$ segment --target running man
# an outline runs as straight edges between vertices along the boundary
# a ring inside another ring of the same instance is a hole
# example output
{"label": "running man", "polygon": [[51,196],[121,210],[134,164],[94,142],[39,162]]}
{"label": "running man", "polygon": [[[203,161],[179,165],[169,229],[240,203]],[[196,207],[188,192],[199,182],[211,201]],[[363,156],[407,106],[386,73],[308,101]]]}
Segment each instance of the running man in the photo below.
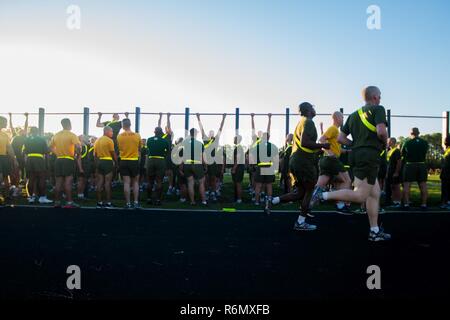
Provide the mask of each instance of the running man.
{"label": "running man", "polygon": [[[387,140],[387,125],[385,108],[380,105],[381,92],[376,86],[369,86],[363,90],[363,96],[367,104],[351,114],[342,129],[338,139],[339,143],[348,145],[352,145],[351,161],[354,177],[354,190],[340,190],[332,192],[325,192],[319,186],[315,188],[311,202],[311,207],[315,205],[322,200],[327,200],[351,202],[356,203],[365,203],[370,226],[369,241],[381,241],[388,240],[392,237],[383,231],[378,225],[379,205],[381,191],[377,178],[379,166],[379,156],[381,152],[385,147]],[[351,134],[353,142],[346,137]]]}
{"label": "running man", "polygon": [[147,158],[148,196],[147,203],[159,206],[161,205],[162,198],[163,180],[166,170],[167,158],[170,156],[169,151],[169,140],[163,137],[164,133],[161,127],[156,127],[154,131],[154,136],[147,139],[148,159]]}
{"label": "running man", "polygon": [[[114,143],[112,139],[113,135],[113,130],[110,126],[103,127],[103,136],[96,140],[94,147],[94,153],[96,168],[97,208],[113,208],[112,199],[112,181],[115,167],[117,163],[117,155],[115,152]],[[105,198],[103,198],[103,190],[105,193]]]}
{"label": "running man", "polygon": [[200,117],[199,113],[196,114],[202,136],[205,152],[205,157],[207,161],[207,188],[209,192],[209,198],[213,201],[217,201],[217,180],[220,176],[219,163],[223,163],[223,157],[222,155],[217,158],[220,162],[216,162],[216,150],[219,155],[218,149],[219,145],[219,140],[221,135],[225,120],[227,114],[223,114],[219,129],[215,136],[212,129],[207,136],[205,132]]}
{"label": "running man", "polygon": [[[341,146],[338,141],[339,129],[343,123],[343,114],[338,111],[333,113],[332,118],[333,123],[323,134],[319,140],[320,143],[330,143],[330,149],[325,151],[319,162],[319,166],[320,174],[316,186],[325,189],[327,185],[331,182],[335,183],[338,190],[345,189],[351,189],[351,179],[346,169],[339,159],[341,152]],[[336,208],[339,213],[346,214],[351,214],[350,206],[341,201],[336,203]]]}
{"label": "running man", "polygon": [[[140,209],[139,200],[139,158],[141,146],[141,136],[137,133],[131,131],[131,121],[127,118],[122,120],[122,126],[123,132],[117,136],[117,140],[120,157],[119,171],[123,179],[124,187],[124,194],[126,202],[125,209]],[[131,204],[131,190],[132,188],[134,202]]]}
{"label": "running man", "polygon": [[427,197],[428,199],[427,180],[428,176],[426,162],[425,164],[426,157],[429,147],[428,142],[419,137],[420,133],[418,128],[411,128],[410,138],[405,141],[401,150],[402,156],[404,157],[405,163],[403,171],[403,193],[404,209],[409,211],[410,205],[409,201],[410,197],[410,193],[411,183],[417,182],[419,186],[421,197],[421,210],[427,210]]}
{"label": "running man", "polygon": [[49,151],[48,145],[45,139],[39,135],[39,129],[36,127],[30,127],[30,135],[25,139],[23,147],[23,152],[25,159],[28,183],[27,181],[28,196],[28,203],[34,203],[37,199],[40,204],[49,204],[54,202],[49,200],[46,195],[46,163],[45,158]]}
{"label": "running man", "polygon": [[[79,206],[72,201],[72,186],[75,169],[75,157],[81,152],[81,144],[79,139],[75,134],[71,132],[72,128],[70,119],[65,118],[60,121],[63,129],[63,130],[54,135],[50,143],[50,147],[56,158],[54,166],[55,174],[55,200],[54,204],[55,208],[61,208],[61,200],[62,192],[64,192],[66,199],[65,209],[78,208]],[[83,171],[81,167],[79,171]]]}
{"label": "running man", "polygon": [[401,153],[397,146],[397,142],[395,138],[392,137],[388,139],[388,146],[389,150],[387,154],[388,167],[387,172],[385,192],[386,192],[386,202],[389,206],[392,204],[391,208],[401,208],[401,197],[402,197],[400,188],[401,180],[401,170],[402,166]]}

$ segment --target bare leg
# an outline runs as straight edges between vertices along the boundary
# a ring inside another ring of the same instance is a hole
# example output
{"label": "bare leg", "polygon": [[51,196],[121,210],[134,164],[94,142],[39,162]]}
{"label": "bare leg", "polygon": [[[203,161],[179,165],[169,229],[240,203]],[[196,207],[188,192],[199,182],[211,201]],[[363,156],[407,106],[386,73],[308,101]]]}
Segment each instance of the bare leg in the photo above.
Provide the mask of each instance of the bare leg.
{"label": "bare leg", "polygon": [[421,195],[421,204],[422,206],[426,206],[427,204],[428,192],[427,183],[425,182],[421,182],[420,184],[419,182],[419,187]]}
{"label": "bare leg", "polygon": [[404,182],[403,187],[403,197],[404,203],[405,205],[409,205],[410,192],[411,184],[410,182]]}
{"label": "bare leg", "polygon": [[133,191],[133,195],[134,201],[135,203],[139,202],[139,175],[137,176],[131,179],[131,180]]}
{"label": "bare leg", "polygon": [[203,176],[203,178],[199,180],[199,191],[202,203],[203,202],[207,201],[206,200],[205,187],[205,179]]}
{"label": "bare leg", "polygon": [[66,198],[68,202],[72,202],[73,201],[72,196],[72,190],[73,176],[68,176],[62,179],[64,179],[64,191],[66,195]]}
{"label": "bare leg", "polygon": [[64,179],[64,177],[56,177],[55,180],[55,201],[60,201],[61,199],[61,193],[63,189]]}
{"label": "bare leg", "polygon": [[125,199],[127,204],[130,203],[130,177],[128,176],[123,176],[122,179],[123,179],[124,187],[124,193]]}
{"label": "bare leg", "polygon": [[366,201],[366,208],[368,216],[370,227],[378,227],[379,203],[381,191],[379,184],[376,182],[372,187],[370,191],[369,196]]}
{"label": "bare leg", "polygon": [[107,202],[111,202],[112,200],[112,185],[113,173],[110,173],[106,175],[104,179],[104,187],[106,195],[106,200]]}
{"label": "bare leg", "polygon": [[102,201],[102,197],[104,182],[104,176],[100,174],[97,174],[97,188],[96,192],[97,196],[97,202],[101,202]]}
{"label": "bare leg", "polygon": [[194,189],[195,181],[193,176],[191,176],[187,178],[188,189],[188,193],[189,197],[191,203],[195,203],[195,194]]}

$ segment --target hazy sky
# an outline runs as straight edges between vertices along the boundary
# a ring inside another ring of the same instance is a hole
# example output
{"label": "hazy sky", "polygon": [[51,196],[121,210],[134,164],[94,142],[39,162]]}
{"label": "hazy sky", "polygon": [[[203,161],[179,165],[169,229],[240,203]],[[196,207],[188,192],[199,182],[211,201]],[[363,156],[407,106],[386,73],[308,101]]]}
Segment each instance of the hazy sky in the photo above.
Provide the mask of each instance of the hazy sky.
{"label": "hazy sky", "polygon": [[[450,4],[446,1],[216,1],[169,1],[44,1],[0,0],[0,112],[36,112],[41,105],[49,112],[80,112],[87,105],[92,112],[133,111],[137,105],[145,112],[183,112],[186,105],[194,112],[233,112],[238,105],[242,112],[283,113],[287,105],[295,115],[299,102],[311,101],[320,113],[330,113],[342,106],[347,113],[362,105],[360,91],[365,85],[374,84],[382,89],[382,103],[395,114],[408,114],[441,116],[442,111],[450,109],[450,102],[446,94],[450,86],[450,18]],[[418,126],[423,133],[441,131],[442,120],[412,119],[393,119],[392,133],[396,136],[407,135],[409,127]],[[366,8],[373,3],[381,8],[381,30],[368,30]],[[69,15],[65,10],[73,4],[81,8],[81,30],[69,30],[66,25]],[[279,145],[284,135],[284,117],[273,117],[272,140]],[[156,124],[156,116],[144,116],[142,120],[142,136],[150,136]],[[46,131],[59,129],[59,116],[47,116]],[[226,121],[225,142],[232,142],[234,116]],[[175,116],[173,123],[177,136],[182,136],[185,119]],[[205,128],[217,130],[220,117],[205,117]],[[81,117],[73,116],[74,131],[82,133]],[[241,130],[249,130],[250,117],[241,117]],[[266,118],[257,117],[257,129],[266,129]],[[93,127],[97,117],[91,116],[91,134],[99,135],[101,131]],[[327,117],[317,117],[316,122],[331,123]],[[292,116],[290,121],[292,130],[298,117]],[[18,116],[13,119],[21,125],[24,117]],[[31,117],[32,124],[37,124],[37,117]],[[195,119],[191,117],[191,125],[196,125]]]}

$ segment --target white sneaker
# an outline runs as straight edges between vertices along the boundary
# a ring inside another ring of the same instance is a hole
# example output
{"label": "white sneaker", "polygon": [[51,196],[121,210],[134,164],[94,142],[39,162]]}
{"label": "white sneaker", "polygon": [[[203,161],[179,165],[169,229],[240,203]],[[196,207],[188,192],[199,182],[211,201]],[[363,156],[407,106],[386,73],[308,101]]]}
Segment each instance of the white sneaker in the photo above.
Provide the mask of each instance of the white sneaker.
{"label": "white sneaker", "polygon": [[29,204],[30,203],[31,204],[35,202],[36,200],[36,198],[32,196],[27,198]]}
{"label": "white sneaker", "polygon": [[184,198],[180,198],[180,202],[182,203],[186,202],[186,199]]}
{"label": "white sneaker", "polygon": [[241,204],[242,202],[242,200],[241,199],[237,199],[236,202],[237,204]]}
{"label": "white sneaker", "polygon": [[54,202],[46,197],[40,197],[38,201],[39,201],[40,204],[50,204]]}

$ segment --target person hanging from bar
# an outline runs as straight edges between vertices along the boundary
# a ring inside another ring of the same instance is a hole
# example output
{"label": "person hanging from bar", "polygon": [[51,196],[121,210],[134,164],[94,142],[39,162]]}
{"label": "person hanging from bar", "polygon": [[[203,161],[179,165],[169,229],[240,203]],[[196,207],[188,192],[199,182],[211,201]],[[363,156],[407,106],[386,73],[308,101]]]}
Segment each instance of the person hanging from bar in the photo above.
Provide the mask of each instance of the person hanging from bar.
{"label": "person hanging from bar", "polygon": [[[173,195],[177,193],[177,189],[174,184],[175,172],[176,168],[172,161],[170,156],[167,156],[165,166],[165,177],[167,177],[168,185],[168,189],[166,195]],[[168,155],[170,155],[172,147],[173,139],[173,132],[171,126],[171,122],[170,118],[172,113],[167,113],[167,119],[166,124],[162,138],[166,139],[168,146]],[[162,128],[162,121],[163,113],[159,113],[158,127]]]}
{"label": "person hanging from bar", "polygon": [[8,123],[6,118],[0,117],[0,204],[4,204],[6,200],[9,196],[10,190],[10,179],[12,172],[12,168],[18,166],[14,151],[11,145],[11,141],[10,137],[5,130]]}
{"label": "person hanging from bar", "polygon": [[245,169],[245,162],[246,164],[244,149],[241,144],[242,140],[242,136],[238,134],[234,137],[233,158],[233,165],[231,170],[232,180],[234,188],[234,195],[236,203],[238,204],[242,203],[242,183],[244,175]]}
{"label": "person hanging from bar", "polygon": [[[248,166],[249,180],[249,191],[252,196],[253,203],[256,199],[255,198],[255,184],[256,184],[255,180],[257,168],[258,167],[254,164],[250,164],[250,162]],[[256,133],[254,117],[256,115],[253,113],[251,113],[251,137],[252,141],[249,149],[252,148],[256,147],[258,143],[260,143],[263,133],[264,132],[260,130]],[[267,134],[270,136],[271,125],[272,115],[270,112],[268,115]],[[265,197],[264,192],[263,195]]]}
{"label": "person hanging from bar", "polygon": [[216,183],[218,178],[220,175],[218,163],[223,164],[223,154],[218,153],[219,144],[219,140],[222,133],[223,128],[226,116],[226,114],[222,114],[222,119],[218,130],[216,136],[213,130],[210,130],[208,135],[205,133],[199,112],[196,115],[200,129],[204,146],[207,163],[207,170],[206,177],[207,185],[206,190],[207,188],[206,194],[209,199],[213,201],[217,201],[217,187]]}

